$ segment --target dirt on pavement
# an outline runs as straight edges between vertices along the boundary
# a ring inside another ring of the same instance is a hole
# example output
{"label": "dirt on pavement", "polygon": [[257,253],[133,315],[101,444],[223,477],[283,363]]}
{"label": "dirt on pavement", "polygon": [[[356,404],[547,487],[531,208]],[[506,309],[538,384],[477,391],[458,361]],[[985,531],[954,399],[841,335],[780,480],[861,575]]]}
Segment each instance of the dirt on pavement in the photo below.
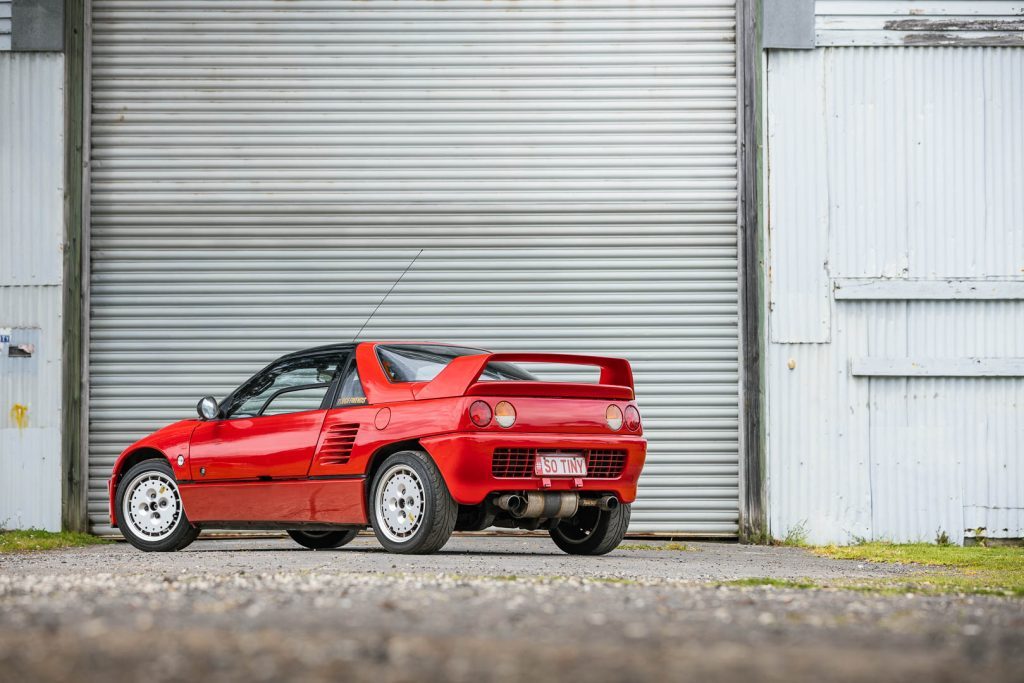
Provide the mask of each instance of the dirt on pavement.
{"label": "dirt on pavement", "polygon": [[824,580],[891,578],[917,571],[912,567],[829,560],[798,549],[687,542],[688,550],[619,550],[598,559],[562,555],[546,537],[457,537],[437,556],[411,557],[386,554],[368,537],[336,551],[307,551],[284,539],[198,541],[182,553],[149,555],[120,544],[52,552],[0,555],[0,681],[281,681],[525,681],[561,679],[580,681],[903,681],[1024,681],[1024,600],[976,596],[933,596],[719,585],[723,581],[754,577]]}

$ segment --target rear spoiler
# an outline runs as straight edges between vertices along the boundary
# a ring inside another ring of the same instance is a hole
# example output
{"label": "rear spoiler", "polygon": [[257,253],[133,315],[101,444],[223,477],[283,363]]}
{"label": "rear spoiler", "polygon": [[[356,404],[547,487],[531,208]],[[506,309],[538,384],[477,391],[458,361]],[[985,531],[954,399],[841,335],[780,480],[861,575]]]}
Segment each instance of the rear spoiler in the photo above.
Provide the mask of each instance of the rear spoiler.
{"label": "rear spoiler", "polygon": [[[419,389],[415,395],[416,399],[428,399],[470,395],[509,395],[576,398],[600,398],[630,400],[634,399],[634,386],[631,366],[626,359],[595,356],[549,353],[493,353],[458,357],[454,359],[431,381]],[[548,363],[600,367],[599,384],[519,381],[495,381],[477,382],[488,364],[493,362]]]}

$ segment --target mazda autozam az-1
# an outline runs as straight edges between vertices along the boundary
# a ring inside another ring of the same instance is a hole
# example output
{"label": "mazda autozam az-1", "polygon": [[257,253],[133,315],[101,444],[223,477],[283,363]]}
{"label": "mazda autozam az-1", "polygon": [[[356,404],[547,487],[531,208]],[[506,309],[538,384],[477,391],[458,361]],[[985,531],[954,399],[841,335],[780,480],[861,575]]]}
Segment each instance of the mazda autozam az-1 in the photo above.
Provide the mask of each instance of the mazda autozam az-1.
{"label": "mazda autozam az-1", "polygon": [[[315,550],[345,545],[369,525],[384,548],[395,553],[430,553],[442,548],[454,530],[482,530],[493,526],[547,531],[560,549],[573,554],[604,554],[618,545],[626,531],[646,450],[630,364],[624,359],[549,353],[499,353],[434,343],[361,342],[320,347],[287,355],[270,364],[222,400],[204,397],[197,406],[199,417],[170,424],[130,446],[118,458],[108,483],[111,521],[137,549],[173,552],[190,544],[204,528],[284,530],[299,544]],[[541,381],[523,365],[571,366],[597,377],[592,381]]]}

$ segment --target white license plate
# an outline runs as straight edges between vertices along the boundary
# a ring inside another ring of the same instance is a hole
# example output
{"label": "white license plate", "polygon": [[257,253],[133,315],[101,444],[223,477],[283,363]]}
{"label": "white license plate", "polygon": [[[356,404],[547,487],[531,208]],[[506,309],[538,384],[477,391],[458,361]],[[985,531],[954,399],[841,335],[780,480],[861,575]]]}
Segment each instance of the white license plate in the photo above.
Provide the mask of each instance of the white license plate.
{"label": "white license plate", "polygon": [[586,476],[587,472],[586,460],[583,456],[565,455],[538,455],[535,462],[535,475],[545,477],[579,477]]}

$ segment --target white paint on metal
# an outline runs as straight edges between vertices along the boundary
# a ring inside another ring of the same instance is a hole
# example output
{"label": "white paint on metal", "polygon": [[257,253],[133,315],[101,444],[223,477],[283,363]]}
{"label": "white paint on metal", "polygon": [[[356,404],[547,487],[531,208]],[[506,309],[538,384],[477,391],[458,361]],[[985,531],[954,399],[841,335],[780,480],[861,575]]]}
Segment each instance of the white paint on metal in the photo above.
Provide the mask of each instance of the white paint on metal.
{"label": "white paint on metal", "polygon": [[[1014,374],[1024,356],[1024,301],[1016,297],[1024,278],[1024,118],[1024,51],[1002,48],[831,48],[805,52],[775,52],[768,54],[768,110],[817,110],[820,122],[799,131],[768,116],[768,194],[807,177],[791,170],[818,164],[825,182],[805,184],[806,203],[816,204],[824,187],[828,198],[827,221],[790,221],[803,230],[826,230],[832,300],[831,343],[806,344],[770,343],[767,350],[769,524],[776,537],[803,526],[812,542],[848,542],[858,539],[933,540],[941,530],[957,541],[984,526],[983,534],[998,537],[1024,537],[1024,379]],[[1003,369],[1001,377],[858,377],[860,359],[904,359],[919,362],[949,359],[942,375],[962,364],[979,374],[969,359],[987,359],[980,370]],[[770,225],[772,277],[816,278],[783,273],[807,265],[801,254],[775,247],[781,226]],[[825,136],[827,163],[823,166],[806,131]],[[790,238],[814,246],[822,236],[797,234]],[[809,307],[803,325],[816,325],[819,311]],[[771,206],[769,222],[787,218]],[[805,157],[776,163],[777,155]]]}
{"label": "white paint on metal", "polygon": [[364,337],[440,339],[504,350],[552,350],[625,355],[633,364],[651,449],[633,516],[633,530],[736,534],[738,509],[735,4],[730,0],[518,0],[279,2],[141,2],[134,0],[97,0],[93,3],[91,160],[90,517],[98,529],[106,523],[105,479],[118,452],[138,437],[172,420],[192,416],[198,396],[224,393],[280,353],[350,338],[419,249],[426,249],[364,332]]}
{"label": "white paint on metal", "polygon": [[946,279],[878,279],[838,278],[833,281],[833,291],[836,300],[1024,300],[1024,281],[1018,280]]}
{"label": "white paint on metal", "polygon": [[[63,63],[62,55],[53,53],[6,53],[0,56],[0,118],[4,123],[0,150],[0,228],[3,238],[0,250],[0,286],[60,285],[62,274],[63,207],[63,81],[58,75]],[[56,108],[43,110],[57,102]]]}
{"label": "white paint on metal", "polygon": [[1024,45],[1024,4],[1018,0],[994,1],[950,0],[934,2],[904,2],[885,0],[817,0],[815,8],[815,41],[818,46],[945,46],[996,45],[1017,46]]}
{"label": "white paint on metal", "polygon": [[903,358],[869,358],[854,358],[851,363],[851,373],[856,376],[903,377],[1024,377],[1024,358],[933,358],[925,359]]}
{"label": "white paint on metal", "polygon": [[12,4],[11,0],[0,0],[0,51],[9,51],[11,48],[11,35],[12,25],[11,21],[12,13]]}
{"label": "white paint on metal", "polygon": [[[58,54],[4,54],[0,57],[0,127],[3,136],[0,151],[0,326],[11,337],[0,358],[0,528],[40,528],[59,531],[61,520],[61,398],[63,182],[63,57]],[[30,358],[11,358],[10,348],[26,342],[35,345]]]}
{"label": "white paint on metal", "polygon": [[[775,151],[771,159],[772,173],[788,179],[787,183],[771,183],[768,187],[769,280],[768,289],[771,314],[769,322],[770,338],[772,342],[805,343],[829,341],[831,324],[828,260],[828,223],[829,205],[827,177],[828,156],[824,107],[825,94],[824,60],[809,59],[788,61],[788,68],[803,71],[799,76],[774,79],[773,62],[768,65],[768,86],[775,94],[767,102],[769,146]],[[786,144],[773,145],[772,137],[784,139]],[[813,88],[813,97],[805,91]]]}

